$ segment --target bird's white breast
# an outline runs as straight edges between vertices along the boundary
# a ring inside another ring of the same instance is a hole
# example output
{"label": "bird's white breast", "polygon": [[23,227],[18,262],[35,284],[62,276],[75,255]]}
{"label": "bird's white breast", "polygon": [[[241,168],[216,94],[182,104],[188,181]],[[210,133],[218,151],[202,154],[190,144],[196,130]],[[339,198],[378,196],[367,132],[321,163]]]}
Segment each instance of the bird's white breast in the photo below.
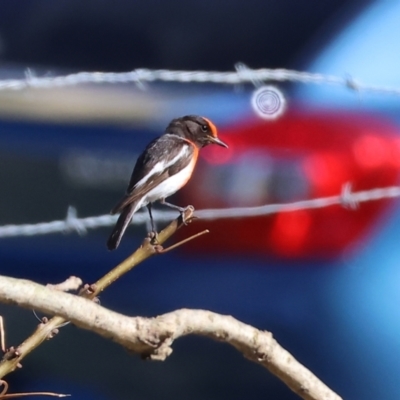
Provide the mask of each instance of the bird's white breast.
{"label": "bird's white breast", "polygon": [[154,201],[171,196],[173,194],[186,184],[190,177],[192,173],[194,167],[194,163],[192,162],[176,174],[168,178],[162,182],[154,188],[146,195],[142,206]]}

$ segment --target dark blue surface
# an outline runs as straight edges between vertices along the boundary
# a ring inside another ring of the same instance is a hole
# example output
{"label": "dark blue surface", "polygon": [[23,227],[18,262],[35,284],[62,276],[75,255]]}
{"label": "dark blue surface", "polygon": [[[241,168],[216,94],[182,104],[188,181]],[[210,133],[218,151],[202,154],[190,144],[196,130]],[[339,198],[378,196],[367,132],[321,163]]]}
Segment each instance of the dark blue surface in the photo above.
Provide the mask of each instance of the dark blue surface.
{"label": "dark blue surface", "polygon": [[99,150],[125,150],[143,148],[151,138],[160,134],[160,131],[153,131],[149,129],[125,129],[109,126],[91,126],[67,125],[41,123],[21,123],[0,121],[0,148],[2,151],[6,150],[13,153],[17,156],[24,156],[37,157],[43,160],[47,160],[56,161],[68,148],[88,150],[94,151]]}

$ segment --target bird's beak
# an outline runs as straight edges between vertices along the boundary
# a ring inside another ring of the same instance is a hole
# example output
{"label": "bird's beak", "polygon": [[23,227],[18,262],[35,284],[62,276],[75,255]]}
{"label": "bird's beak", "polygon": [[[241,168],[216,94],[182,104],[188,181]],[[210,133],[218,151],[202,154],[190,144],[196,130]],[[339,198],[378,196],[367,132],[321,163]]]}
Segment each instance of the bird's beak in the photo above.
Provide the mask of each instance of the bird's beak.
{"label": "bird's beak", "polygon": [[219,139],[219,138],[211,136],[209,138],[210,143],[215,144],[216,144],[223,147],[228,148],[228,145]]}

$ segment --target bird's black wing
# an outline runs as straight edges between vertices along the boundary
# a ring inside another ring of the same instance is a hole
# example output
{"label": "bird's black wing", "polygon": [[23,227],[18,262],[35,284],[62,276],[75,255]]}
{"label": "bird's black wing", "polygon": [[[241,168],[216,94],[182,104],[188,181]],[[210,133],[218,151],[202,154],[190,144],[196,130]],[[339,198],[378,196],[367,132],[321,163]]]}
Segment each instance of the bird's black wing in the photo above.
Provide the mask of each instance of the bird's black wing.
{"label": "bird's black wing", "polygon": [[125,195],[116,206],[112,209],[111,214],[119,213],[125,206],[134,202],[139,198],[145,195],[165,179],[175,174],[188,165],[192,158],[193,153],[195,150],[192,144],[185,139],[175,135],[165,134],[149,143],[144,151],[137,160]]}

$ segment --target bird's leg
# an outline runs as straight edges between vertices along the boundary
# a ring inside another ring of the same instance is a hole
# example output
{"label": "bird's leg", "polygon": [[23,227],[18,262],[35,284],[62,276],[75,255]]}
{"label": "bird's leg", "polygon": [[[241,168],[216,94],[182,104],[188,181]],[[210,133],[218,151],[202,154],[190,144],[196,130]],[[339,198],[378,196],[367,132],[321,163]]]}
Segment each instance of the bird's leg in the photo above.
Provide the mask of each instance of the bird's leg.
{"label": "bird's leg", "polygon": [[163,199],[160,199],[160,203],[169,207],[173,209],[175,209],[179,211],[182,217],[183,223],[187,224],[186,223],[184,216],[185,211],[190,208],[193,208],[193,206],[182,207],[169,203],[165,201],[165,198],[161,198]]}
{"label": "bird's leg", "polygon": [[157,241],[157,233],[154,221],[152,214],[152,203],[149,203],[147,206],[148,211],[149,213],[151,224],[151,230],[150,237],[152,241]]}
{"label": "bird's leg", "polygon": [[161,199],[160,202],[160,203],[169,207],[173,209],[175,209],[179,211],[181,213],[182,213],[187,209],[183,207],[182,207],[166,202],[165,199]]}

